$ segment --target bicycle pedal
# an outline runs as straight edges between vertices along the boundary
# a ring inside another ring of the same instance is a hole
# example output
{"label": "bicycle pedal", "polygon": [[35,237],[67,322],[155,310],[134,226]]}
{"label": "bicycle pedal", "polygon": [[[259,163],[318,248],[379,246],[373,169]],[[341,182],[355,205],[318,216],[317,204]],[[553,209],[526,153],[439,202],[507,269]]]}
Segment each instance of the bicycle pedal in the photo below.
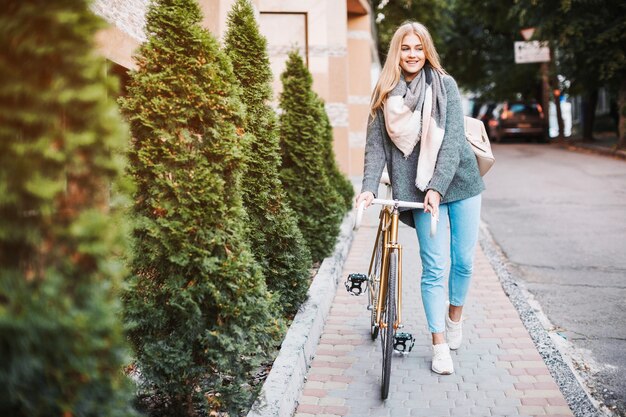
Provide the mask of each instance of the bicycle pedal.
{"label": "bicycle pedal", "polygon": [[410,333],[402,332],[397,332],[394,337],[394,350],[398,352],[407,354],[411,351],[414,346],[415,342],[414,337]]}
{"label": "bicycle pedal", "polygon": [[348,275],[348,276],[345,282],[345,286],[347,291],[354,296],[358,296],[364,293],[368,286],[362,287],[367,281],[367,277],[365,274],[357,273],[352,273]]}

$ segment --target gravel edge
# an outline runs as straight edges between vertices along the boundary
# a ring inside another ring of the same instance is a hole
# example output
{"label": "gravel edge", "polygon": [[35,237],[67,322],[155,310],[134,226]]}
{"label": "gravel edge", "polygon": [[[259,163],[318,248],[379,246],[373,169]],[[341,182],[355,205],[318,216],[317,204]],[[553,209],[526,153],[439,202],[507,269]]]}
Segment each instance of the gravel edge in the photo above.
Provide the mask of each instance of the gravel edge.
{"label": "gravel edge", "polygon": [[529,303],[523,288],[518,284],[519,280],[508,266],[509,262],[501,249],[495,241],[487,225],[482,221],[480,229],[479,243],[501,283],[503,289],[518,312],[522,321],[555,381],[559,387],[575,417],[590,417],[594,416],[603,417],[608,416],[599,409],[599,404],[595,401],[581,384],[576,372],[563,357],[560,351],[543,324],[539,316],[543,314],[532,307]]}
{"label": "gravel edge", "polygon": [[247,417],[291,417],[296,409],[300,393],[304,384],[306,373],[313,358],[342,273],[344,264],[354,237],[353,227],[354,219],[354,213],[350,212],[345,217],[342,223],[333,254],[324,259],[308,291],[308,298],[296,315],[282,343],[280,351],[262,388]]}

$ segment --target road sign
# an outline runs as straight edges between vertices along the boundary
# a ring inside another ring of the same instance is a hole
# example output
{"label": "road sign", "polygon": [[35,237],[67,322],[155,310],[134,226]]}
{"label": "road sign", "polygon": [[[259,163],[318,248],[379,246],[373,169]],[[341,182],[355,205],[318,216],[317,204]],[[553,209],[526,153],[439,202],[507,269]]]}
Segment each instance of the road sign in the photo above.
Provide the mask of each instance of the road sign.
{"label": "road sign", "polygon": [[521,29],[520,32],[522,36],[525,41],[529,41],[532,37],[534,33],[536,28],[534,27],[528,27],[530,28]]}
{"label": "road sign", "polygon": [[516,41],[514,45],[515,63],[521,64],[522,63],[527,63],[550,62],[550,50],[546,43],[543,43],[539,41],[529,41],[525,42],[521,41]]}

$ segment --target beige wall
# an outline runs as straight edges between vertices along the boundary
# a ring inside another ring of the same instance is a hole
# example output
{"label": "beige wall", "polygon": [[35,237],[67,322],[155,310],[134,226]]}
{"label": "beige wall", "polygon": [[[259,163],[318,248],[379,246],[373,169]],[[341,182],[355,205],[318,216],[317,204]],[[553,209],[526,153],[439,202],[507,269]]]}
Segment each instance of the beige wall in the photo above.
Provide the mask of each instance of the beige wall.
{"label": "beige wall", "polygon": [[371,77],[372,58],[375,47],[371,32],[370,15],[351,15],[348,19],[348,69],[349,75],[348,90],[349,135],[349,151],[350,167],[349,174],[354,175],[361,175],[363,171],[363,161],[367,123],[372,82]]}
{"label": "beige wall", "polygon": [[[306,39],[306,45],[302,45],[301,50],[305,55],[314,80],[313,89],[326,101],[326,108],[334,130],[334,145],[337,161],[341,170],[352,175],[362,175],[364,140],[355,140],[365,130],[367,115],[362,104],[351,105],[352,98],[357,97],[359,102],[368,101],[370,92],[371,40],[369,17],[369,7],[366,1],[360,0],[344,1],[332,0],[259,0],[259,6],[262,21],[265,13],[303,13],[306,17],[306,34],[298,34],[298,39]],[[279,76],[284,67],[281,55],[289,41],[293,40],[292,30],[295,26],[277,25],[262,25],[262,31],[268,39],[270,57],[273,61],[274,85],[275,91],[280,92]],[[357,22],[356,28],[363,31],[362,35],[367,35],[365,40],[354,40],[350,38],[352,21]],[[349,14],[348,9],[359,14]],[[350,49],[356,47],[355,52]]]}
{"label": "beige wall", "polygon": [[[268,47],[274,78],[274,89],[277,94],[281,91],[280,78],[287,53],[294,47],[300,50],[313,76],[313,89],[324,99],[334,132],[334,145],[338,164],[344,172],[353,175],[362,175],[365,134],[371,83],[372,54],[374,50],[370,26],[370,12],[367,0],[251,0],[257,9],[261,30],[268,40]],[[110,27],[100,32],[97,37],[98,48],[101,54],[124,67],[130,68],[134,65],[131,56],[136,47],[144,41],[143,28],[146,8],[150,0],[94,0],[92,9],[111,23]],[[198,0],[204,14],[203,25],[221,39],[225,33],[227,16],[234,0]]]}

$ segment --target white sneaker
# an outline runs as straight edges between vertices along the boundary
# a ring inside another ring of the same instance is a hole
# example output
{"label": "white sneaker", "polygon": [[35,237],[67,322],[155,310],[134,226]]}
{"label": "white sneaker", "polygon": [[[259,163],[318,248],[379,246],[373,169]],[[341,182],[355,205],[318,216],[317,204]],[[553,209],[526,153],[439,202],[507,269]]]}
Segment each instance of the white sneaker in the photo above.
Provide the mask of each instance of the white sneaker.
{"label": "white sneaker", "polygon": [[448,375],[453,373],[454,371],[452,359],[450,353],[450,349],[447,343],[433,345],[432,371],[438,374],[444,375]]}
{"label": "white sneaker", "polygon": [[457,322],[451,320],[446,312],[446,339],[450,349],[455,350],[459,348],[461,344],[462,340],[462,319]]}

